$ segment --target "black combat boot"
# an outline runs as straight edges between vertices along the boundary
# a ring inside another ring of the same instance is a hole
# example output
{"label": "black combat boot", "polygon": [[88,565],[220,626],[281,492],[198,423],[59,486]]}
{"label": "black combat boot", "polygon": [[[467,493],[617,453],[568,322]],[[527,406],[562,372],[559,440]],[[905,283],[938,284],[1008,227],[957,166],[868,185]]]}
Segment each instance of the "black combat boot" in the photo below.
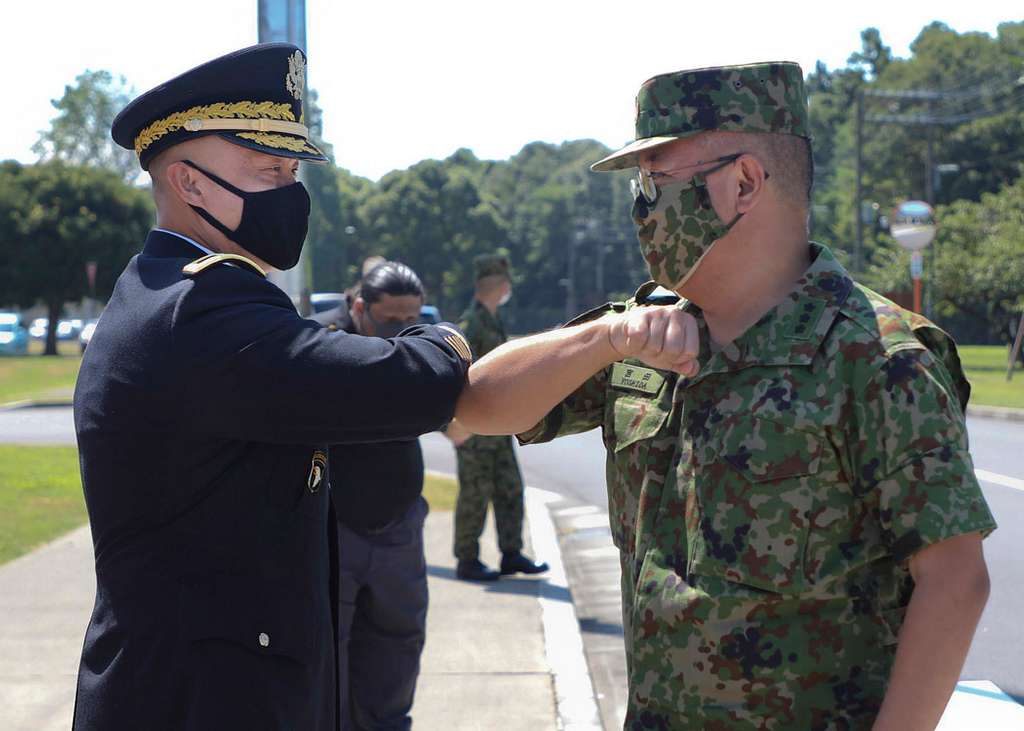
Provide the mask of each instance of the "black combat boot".
{"label": "black combat boot", "polygon": [[500,569],[501,575],[507,575],[516,573],[529,574],[537,574],[545,572],[549,570],[549,565],[545,562],[535,562],[520,552],[503,554],[501,562]]}
{"label": "black combat boot", "polygon": [[472,560],[459,560],[457,564],[456,574],[458,579],[469,581],[494,581],[498,579],[500,575],[498,571],[490,568],[476,558]]}

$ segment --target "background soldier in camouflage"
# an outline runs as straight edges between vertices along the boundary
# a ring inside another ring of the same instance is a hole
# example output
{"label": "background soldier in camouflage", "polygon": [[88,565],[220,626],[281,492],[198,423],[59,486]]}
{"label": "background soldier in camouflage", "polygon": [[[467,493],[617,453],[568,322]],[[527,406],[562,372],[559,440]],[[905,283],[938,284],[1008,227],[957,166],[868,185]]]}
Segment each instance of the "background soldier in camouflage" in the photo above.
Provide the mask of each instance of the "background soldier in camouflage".
{"label": "background soldier in camouflage", "polygon": [[[532,442],[601,425],[613,457],[609,469],[613,531],[622,547],[631,700],[626,725],[636,729],[933,729],[953,689],[989,590],[980,538],[996,527],[973,474],[962,407],[969,393],[952,342],[942,331],[854,282],[826,248],[805,239],[811,168],[802,72],[794,63],[696,69],[646,81],[637,98],[637,141],[593,166],[597,171],[638,166],[633,214],[642,250],[654,280],[689,299],[675,306],[695,316],[700,336],[699,373],[673,379],[626,362],[600,371],[521,437]],[[531,397],[514,384],[517,352],[501,349],[479,366],[510,399]]]}
{"label": "background soldier in camouflage", "polygon": [[[548,570],[548,564],[535,562],[522,554],[523,504],[523,482],[510,436],[460,436],[457,424],[449,428],[448,434],[456,444],[459,488],[454,521],[454,554],[457,560],[457,576],[462,579],[490,581],[504,575],[517,573],[534,574]],[[460,325],[476,357],[481,357],[508,340],[497,309],[511,297],[511,283],[508,258],[497,255],[484,255],[475,259],[476,292],[473,301],[461,318]],[[483,530],[489,502],[493,504],[499,547],[502,553],[500,574],[479,561],[479,539]]]}

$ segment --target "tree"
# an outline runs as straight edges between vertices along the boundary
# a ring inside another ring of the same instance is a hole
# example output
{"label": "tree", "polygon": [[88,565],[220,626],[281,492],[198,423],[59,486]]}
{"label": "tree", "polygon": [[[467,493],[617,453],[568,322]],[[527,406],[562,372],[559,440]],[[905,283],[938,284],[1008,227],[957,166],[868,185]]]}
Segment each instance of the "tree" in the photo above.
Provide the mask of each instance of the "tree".
{"label": "tree", "polygon": [[[983,194],[980,201],[961,200],[937,209],[938,232],[934,244],[937,261],[933,275],[938,296],[937,309],[942,321],[961,339],[971,342],[998,342],[1007,340],[1024,309],[1024,196],[1024,176],[996,193]],[[869,274],[869,284],[884,291],[904,289],[909,285],[909,256],[892,244],[885,247],[886,254]]]}
{"label": "tree", "polygon": [[66,86],[62,98],[50,101],[59,114],[52,120],[50,129],[41,133],[32,149],[43,161],[55,159],[76,165],[94,165],[114,171],[126,182],[133,182],[140,172],[134,152],[122,148],[113,142],[110,133],[112,123],[117,113],[129,103],[131,96],[123,76],[115,80],[111,72],[103,70],[95,71],[86,70],[76,78],[75,84]]}
{"label": "tree", "polygon": [[85,263],[93,260],[97,265],[95,296],[106,299],[111,292],[115,281],[131,256],[138,251],[153,220],[152,204],[147,194],[124,183],[115,173],[94,167],[69,165],[58,160],[29,166],[7,163],[0,167],[0,247],[6,253],[0,265],[0,291],[21,306],[28,307],[41,299],[47,306],[49,322],[45,354],[55,356],[57,323],[65,301],[79,299],[89,294]]}
{"label": "tree", "polygon": [[891,48],[883,44],[879,29],[871,27],[861,32],[862,50],[851,54],[847,62],[849,65],[862,67],[870,74],[871,78],[876,79],[882,74],[893,59]]}

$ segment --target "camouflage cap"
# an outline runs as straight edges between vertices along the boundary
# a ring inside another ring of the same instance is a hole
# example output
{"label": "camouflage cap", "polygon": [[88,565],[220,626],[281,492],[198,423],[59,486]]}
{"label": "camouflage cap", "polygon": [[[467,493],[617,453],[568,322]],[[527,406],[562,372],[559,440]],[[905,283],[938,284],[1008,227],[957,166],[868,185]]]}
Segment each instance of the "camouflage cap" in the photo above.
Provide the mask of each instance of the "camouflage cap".
{"label": "camouflage cap", "polygon": [[809,138],[808,110],[802,70],[798,64],[791,62],[770,62],[745,65],[714,67],[674,72],[653,77],[642,85],[636,99],[636,141],[591,165],[591,169],[597,173],[637,166],[640,152],[705,131],[717,131],[789,134]]}
{"label": "camouflage cap", "polygon": [[474,260],[475,278],[478,281],[483,278],[488,276],[499,275],[510,276],[510,264],[507,256],[496,254],[478,255]]}

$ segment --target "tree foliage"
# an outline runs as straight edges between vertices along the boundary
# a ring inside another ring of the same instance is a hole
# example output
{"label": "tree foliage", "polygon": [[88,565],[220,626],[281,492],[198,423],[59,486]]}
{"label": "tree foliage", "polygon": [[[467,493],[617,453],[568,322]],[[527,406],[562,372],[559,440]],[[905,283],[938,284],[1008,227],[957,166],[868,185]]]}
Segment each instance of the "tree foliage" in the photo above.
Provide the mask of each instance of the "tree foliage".
{"label": "tree foliage", "polygon": [[86,271],[86,262],[97,262],[95,296],[106,300],[130,256],[139,250],[153,219],[152,208],[148,194],[125,184],[116,173],[91,166],[68,165],[58,160],[29,166],[8,162],[0,166],[0,248],[5,254],[0,260],[0,291],[5,302],[27,307],[41,300],[46,304],[50,318],[46,354],[56,354],[56,325],[65,301],[80,299],[90,294]]}
{"label": "tree foliage", "polygon": [[110,132],[112,123],[117,114],[132,98],[124,77],[115,78],[108,70],[86,71],[76,77],[74,85],[67,85],[61,98],[51,102],[58,113],[48,130],[42,132],[32,149],[43,160],[55,159],[78,165],[94,165],[114,171],[127,182],[133,181],[140,172],[134,152],[122,148],[112,141]]}

